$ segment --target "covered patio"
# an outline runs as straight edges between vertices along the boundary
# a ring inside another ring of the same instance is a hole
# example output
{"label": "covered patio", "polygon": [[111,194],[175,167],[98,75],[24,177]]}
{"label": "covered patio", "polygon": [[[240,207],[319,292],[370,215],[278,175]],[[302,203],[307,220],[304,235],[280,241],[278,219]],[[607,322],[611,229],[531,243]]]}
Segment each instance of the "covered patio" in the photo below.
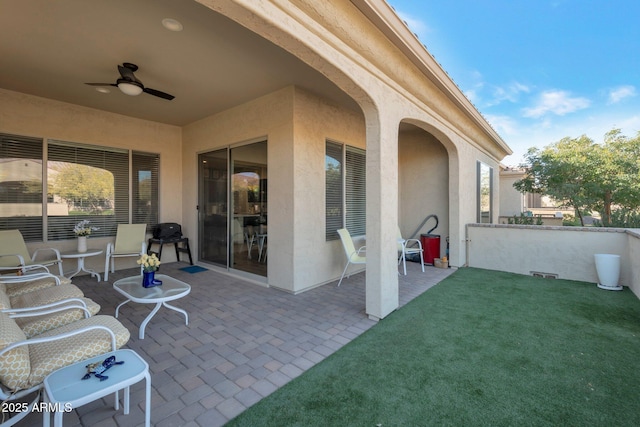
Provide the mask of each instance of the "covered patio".
{"label": "covered patio", "polygon": [[[150,306],[130,303],[121,308],[119,319],[131,332],[131,338],[126,347],[137,351],[150,365],[152,381],[152,403],[151,424],[157,426],[220,426],[247,408],[316,364],[376,324],[365,314],[365,273],[354,274],[339,287],[334,282],[297,295],[255,285],[232,276],[209,270],[193,274],[181,270],[187,262],[163,264],[159,272],[189,283],[192,287],[191,294],[173,303],[189,313],[189,325],[185,326],[183,316],[163,307],[149,323],[143,340],[138,339],[138,327],[150,311]],[[131,390],[131,413],[125,416],[121,411],[114,411],[111,397],[94,402],[64,415],[65,426],[134,426],[143,423],[144,391],[143,383],[137,383]],[[419,264],[409,262],[406,276],[398,275],[400,306],[404,305],[455,271],[425,266],[425,273],[421,273]],[[113,314],[116,307],[124,298],[111,288],[113,281],[139,273],[137,269],[119,270],[109,277],[109,282],[98,282],[89,276],[77,276],[73,281],[87,296],[101,305],[100,314]],[[39,425],[42,417],[34,412],[24,421],[24,425]]]}

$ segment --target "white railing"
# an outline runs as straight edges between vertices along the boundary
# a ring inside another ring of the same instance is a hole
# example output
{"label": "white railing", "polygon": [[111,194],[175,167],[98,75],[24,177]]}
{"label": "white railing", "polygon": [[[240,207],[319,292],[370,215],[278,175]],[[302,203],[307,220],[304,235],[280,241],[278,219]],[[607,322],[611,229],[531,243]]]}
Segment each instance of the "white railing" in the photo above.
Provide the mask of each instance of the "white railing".
{"label": "white railing", "polygon": [[511,225],[493,224],[467,224],[467,266],[511,272],[529,275],[537,273],[546,276],[556,276],[562,279],[576,280],[597,283],[597,275],[595,267],[594,254],[601,253],[618,254],[621,258],[621,267],[620,284],[629,287],[640,299],[640,230],[613,228]]}

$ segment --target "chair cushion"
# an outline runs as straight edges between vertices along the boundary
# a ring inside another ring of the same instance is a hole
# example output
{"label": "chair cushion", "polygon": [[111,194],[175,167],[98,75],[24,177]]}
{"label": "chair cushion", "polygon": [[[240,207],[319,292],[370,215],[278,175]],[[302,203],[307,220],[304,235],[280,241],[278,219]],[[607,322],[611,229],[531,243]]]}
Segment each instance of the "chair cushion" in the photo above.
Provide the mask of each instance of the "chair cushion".
{"label": "chair cushion", "polygon": [[[29,350],[29,346],[22,346],[5,353],[0,356],[0,383],[12,391],[17,391],[23,387],[19,387],[28,380],[31,369],[30,363]],[[0,351],[9,345],[26,339],[24,332],[20,329],[14,320],[4,313],[0,313]]]}
{"label": "chair cushion", "polygon": [[[19,295],[37,290],[46,288],[54,286],[57,284],[54,278],[43,278],[27,282],[21,283],[10,283],[4,284],[7,293],[10,297],[14,297]],[[71,280],[63,276],[57,276],[60,280],[60,284],[71,284]]]}
{"label": "chair cushion", "polygon": [[69,298],[79,298],[84,297],[83,292],[76,286],[72,284],[65,285],[62,285],[40,289],[36,291],[25,293],[12,298],[10,298],[11,304],[11,308],[20,308],[33,307],[47,304]]}
{"label": "chair cushion", "polygon": [[9,297],[4,291],[0,290],[0,310],[8,309],[12,308],[11,303],[11,301]]}
{"label": "chair cushion", "polygon": [[[31,371],[28,381],[21,387],[28,388],[40,384],[47,375],[58,369],[89,358],[111,351],[111,337],[106,331],[98,330],[94,330],[55,341],[29,345],[29,352]],[[127,343],[130,337],[129,331],[114,317],[106,315],[96,315],[46,332],[33,338],[52,336],[80,329],[88,326],[101,325],[110,329],[116,334],[116,348],[120,348]]]}
{"label": "chair cushion", "polygon": [[[22,330],[28,338],[41,334],[52,329],[66,325],[85,318],[85,314],[84,310],[78,309],[69,309],[63,311],[40,316],[15,318],[16,323]],[[87,298],[82,298],[92,316],[97,314],[100,309],[100,305]]]}

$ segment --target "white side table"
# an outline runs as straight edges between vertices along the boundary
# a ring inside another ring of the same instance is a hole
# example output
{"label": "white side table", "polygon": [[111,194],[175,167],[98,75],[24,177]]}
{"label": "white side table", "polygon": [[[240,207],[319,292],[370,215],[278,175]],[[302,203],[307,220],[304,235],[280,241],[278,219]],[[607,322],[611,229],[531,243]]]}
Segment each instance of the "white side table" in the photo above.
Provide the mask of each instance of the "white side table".
{"label": "white side table", "polygon": [[[119,409],[118,391],[124,388],[124,414],[129,415],[129,387],[145,378],[146,383],[145,404],[145,426],[150,427],[150,419],[151,381],[148,364],[135,351],[128,349],[122,349],[85,360],[60,369],[45,377],[43,398],[46,403],[52,403],[48,407],[55,407],[54,418],[54,427],[62,427],[63,415],[64,411],[79,407],[115,392],[115,410]],[[87,372],[86,365],[104,360],[113,354],[117,361],[125,361],[123,365],[115,365],[102,374],[110,377],[103,381],[92,375],[88,380],[81,380]],[[50,427],[50,413],[45,411],[43,415],[43,427]]]}
{"label": "white side table", "polygon": [[104,250],[94,250],[90,249],[85,252],[78,252],[77,250],[62,252],[60,254],[61,258],[77,259],[77,270],[65,274],[66,277],[70,279],[80,272],[83,271],[91,274],[92,277],[96,277],[99,283],[100,279],[100,274],[93,270],[87,269],[85,267],[85,258],[102,254]]}

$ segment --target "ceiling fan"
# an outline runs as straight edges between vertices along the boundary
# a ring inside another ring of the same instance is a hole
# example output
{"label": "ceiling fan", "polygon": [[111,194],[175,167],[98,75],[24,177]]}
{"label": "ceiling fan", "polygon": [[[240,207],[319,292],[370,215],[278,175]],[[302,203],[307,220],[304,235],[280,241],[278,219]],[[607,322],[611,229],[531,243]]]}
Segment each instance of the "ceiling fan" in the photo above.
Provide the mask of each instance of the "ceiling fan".
{"label": "ceiling fan", "polygon": [[135,77],[134,72],[138,70],[138,66],[134,64],[125,62],[121,65],[118,65],[118,70],[122,78],[117,79],[116,83],[84,83],[91,86],[112,86],[117,87],[124,93],[131,96],[136,96],[144,92],[164,99],[171,100],[175,98],[173,95],[154,89],[144,87],[141,81]]}

